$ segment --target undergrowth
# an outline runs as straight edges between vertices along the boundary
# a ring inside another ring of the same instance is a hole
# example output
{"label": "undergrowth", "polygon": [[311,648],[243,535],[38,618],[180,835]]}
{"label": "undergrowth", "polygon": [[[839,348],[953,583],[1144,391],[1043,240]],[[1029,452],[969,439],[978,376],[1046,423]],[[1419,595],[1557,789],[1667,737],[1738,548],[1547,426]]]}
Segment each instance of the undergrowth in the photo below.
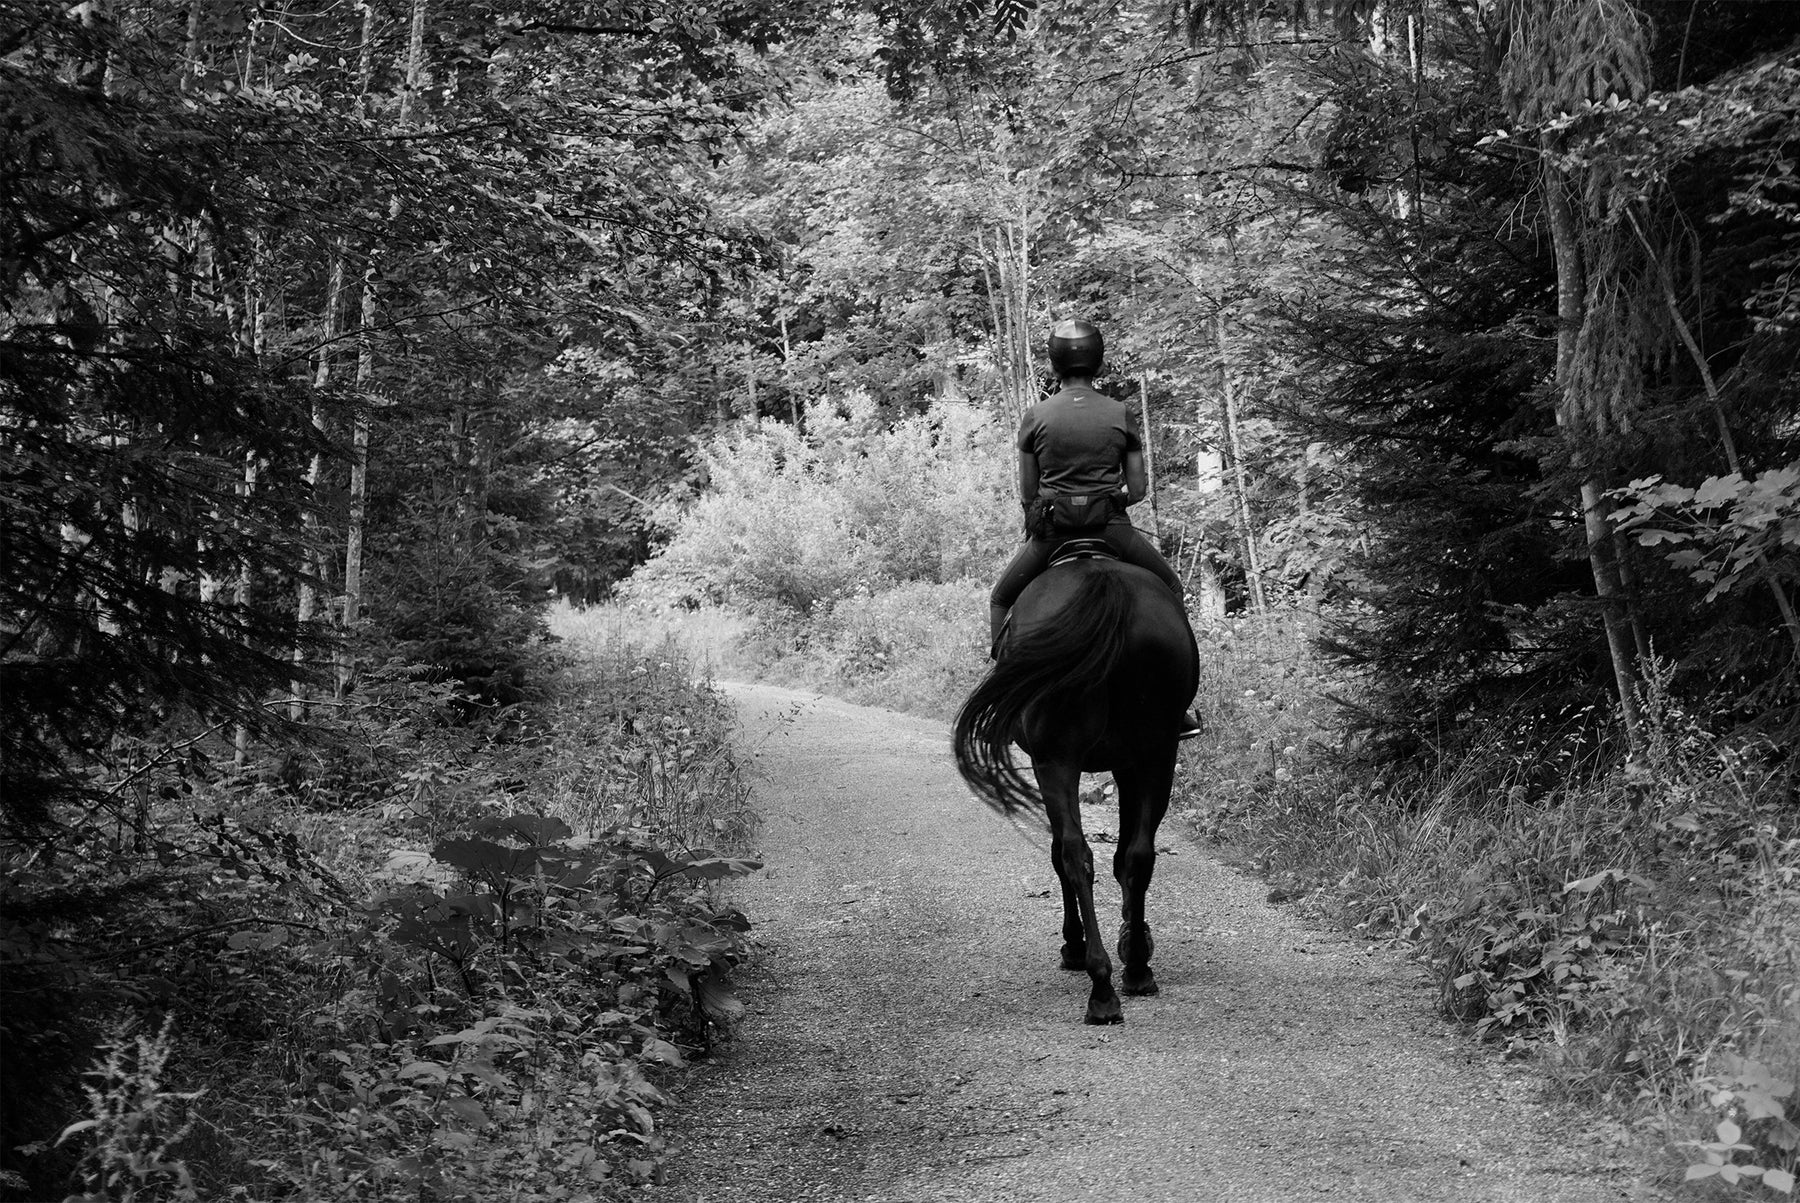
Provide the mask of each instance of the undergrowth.
{"label": "undergrowth", "polygon": [[943,583],[911,582],[873,594],[861,590],[812,619],[802,620],[776,608],[760,609],[744,640],[744,654],[754,662],[756,679],[812,689],[857,703],[948,719],[988,669],[986,585],[968,580]]}
{"label": "undergrowth", "polygon": [[1378,770],[1350,756],[1329,724],[1323,696],[1346,685],[1323,675],[1305,647],[1305,623],[1270,615],[1212,642],[1200,704],[1213,730],[1184,760],[1189,769],[1180,810],[1205,836],[1270,879],[1274,900],[1293,899],[1369,938],[1407,946],[1433,972],[1442,1011],[1511,1056],[1532,1058],[1571,1098],[1604,1107],[1668,1144],[1701,1190],[1791,1190],[1800,1155],[1800,1130],[1788,1119],[1800,1070],[1800,811],[1795,810],[1795,770],[1781,748],[1713,735],[1669,694],[1666,675],[1646,685],[1649,744],[1622,767],[1604,766],[1592,732],[1544,741],[1501,732],[1441,769]]}
{"label": "undergrowth", "polygon": [[[483,726],[453,721],[454,698],[407,682],[374,682],[340,718],[347,740],[263,771],[231,771],[194,742],[175,757],[150,745],[79,842],[54,863],[16,855],[8,888],[56,907],[6,913],[4,970],[14,1005],[26,991],[55,1005],[7,1010],[10,1079],[27,1036],[65,1053],[9,1085],[9,1106],[34,1088],[38,1137],[8,1160],[7,1195],[42,1199],[45,1180],[65,1174],[69,1199],[603,1200],[659,1174],[659,1075],[728,1030],[740,1009],[728,986],[749,923],[717,900],[717,883],[756,866],[741,856],[750,823],[722,702],[673,648],[610,643],[584,646],[533,712]],[[93,1065],[83,1092],[68,1080],[84,1060]]]}

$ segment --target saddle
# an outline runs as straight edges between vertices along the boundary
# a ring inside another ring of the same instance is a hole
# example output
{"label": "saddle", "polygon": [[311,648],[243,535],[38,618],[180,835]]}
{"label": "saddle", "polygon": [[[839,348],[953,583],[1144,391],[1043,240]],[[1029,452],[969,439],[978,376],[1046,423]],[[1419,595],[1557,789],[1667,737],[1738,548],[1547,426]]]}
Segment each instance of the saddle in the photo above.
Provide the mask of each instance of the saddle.
{"label": "saddle", "polygon": [[1119,560],[1118,556],[1103,538],[1075,538],[1063,542],[1053,552],[1048,563],[1048,567],[1055,567],[1063,563],[1076,560],[1093,559]]}
{"label": "saddle", "polygon": [[[1119,560],[1120,558],[1103,538],[1091,537],[1066,539],[1055,547],[1046,566],[1046,570],[1068,562],[1091,559]],[[1009,612],[995,633],[990,647],[989,658],[998,660],[999,649],[1012,625],[1012,617]]]}

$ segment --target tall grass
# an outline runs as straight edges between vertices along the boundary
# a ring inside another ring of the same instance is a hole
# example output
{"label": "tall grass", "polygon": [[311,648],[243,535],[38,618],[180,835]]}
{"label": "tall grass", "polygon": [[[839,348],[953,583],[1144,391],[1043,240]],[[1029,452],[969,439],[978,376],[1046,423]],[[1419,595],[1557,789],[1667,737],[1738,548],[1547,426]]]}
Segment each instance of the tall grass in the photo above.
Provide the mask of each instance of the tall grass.
{"label": "tall grass", "polygon": [[667,647],[673,654],[660,656],[656,663],[680,667],[691,681],[698,682],[718,678],[730,679],[749,668],[741,647],[750,624],[742,614],[719,606],[688,608],[621,605],[617,603],[578,608],[560,600],[548,613],[547,624],[552,635],[567,645],[573,654],[595,665],[603,665],[625,648],[646,654]]}
{"label": "tall grass", "polygon": [[1800,1074],[1800,815],[1795,806],[1795,770],[1777,748],[1709,735],[1654,678],[1644,701],[1653,734],[1641,755],[1622,767],[1597,763],[1592,737],[1530,739],[1496,724],[1487,743],[1433,768],[1379,769],[1347,754],[1322,695],[1353,685],[1331,679],[1306,649],[1307,622],[1273,615],[1236,624],[1211,640],[1199,705],[1211,728],[1188,763],[1180,815],[1272,880],[1272,898],[1293,900],[1368,937],[1406,945],[1433,971],[1443,1012],[1511,1055],[1534,1059],[1568,1093],[1654,1127],[1678,1154],[1722,1190],[1732,1181],[1783,1184],[1796,1166],[1800,1132],[1783,1114]]}
{"label": "tall grass", "polygon": [[857,703],[948,719],[988,668],[986,584],[965,580],[943,583],[911,582],[879,592],[861,592],[810,618],[767,612],[745,640],[744,649],[759,679],[818,690]]}
{"label": "tall grass", "polygon": [[546,760],[539,775],[543,812],[565,819],[577,833],[591,836],[617,830],[645,830],[686,845],[739,851],[751,829],[748,793],[733,740],[735,720],[727,703],[712,687],[716,667],[733,661],[732,637],[744,624],[719,611],[657,615],[634,614],[620,607],[598,607],[580,611],[561,607],[552,616],[552,629],[563,641],[570,657],[561,678],[560,723],[546,745]]}

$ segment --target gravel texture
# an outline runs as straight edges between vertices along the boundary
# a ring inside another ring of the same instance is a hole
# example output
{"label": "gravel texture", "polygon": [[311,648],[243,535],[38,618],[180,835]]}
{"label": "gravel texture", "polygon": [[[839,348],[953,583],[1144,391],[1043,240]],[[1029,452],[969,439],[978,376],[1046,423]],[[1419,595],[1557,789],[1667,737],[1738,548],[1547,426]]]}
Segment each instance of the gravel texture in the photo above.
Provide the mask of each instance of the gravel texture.
{"label": "gravel texture", "polygon": [[[726,684],[756,758],[763,873],[736,884],[734,899],[756,923],[760,948],[739,982],[749,1011],[734,1039],[674,1083],[672,1180],[648,1193],[659,1203],[800,1200],[960,1203],[1119,1199],[1159,1201],[1438,1200],[1556,1203],[1664,1199],[1597,1121],[1547,1107],[1526,1072],[1500,1064],[1433,1014],[1434,995],[1421,971],[1395,953],[1318,929],[1265,901],[1266,889],[1167,828],[1148,901],[1160,995],[1125,999],[1125,1024],[1098,1028],[1080,1023],[1088,979],[1056,968],[1060,910],[1041,822],[1010,822],[977,802],[955,774],[945,724],[772,687]],[[1083,815],[1104,874],[1114,815],[1093,805]],[[1096,892],[1107,913],[1117,912],[1117,887],[1104,875]]]}

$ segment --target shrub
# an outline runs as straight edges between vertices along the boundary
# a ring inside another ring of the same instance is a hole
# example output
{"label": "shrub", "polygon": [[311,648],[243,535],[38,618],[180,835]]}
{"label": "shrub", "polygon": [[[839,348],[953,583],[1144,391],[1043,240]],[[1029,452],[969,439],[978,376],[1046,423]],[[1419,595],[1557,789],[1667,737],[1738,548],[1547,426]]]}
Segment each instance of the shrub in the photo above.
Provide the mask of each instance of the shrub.
{"label": "shrub", "polygon": [[361,750],[306,752],[307,775],[221,771],[190,741],[179,758],[153,751],[121,788],[120,824],[59,863],[63,891],[103,892],[106,906],[7,917],[7,961],[63,968],[67,999],[93,999],[58,1030],[78,1034],[107,1010],[175,1021],[145,1054],[123,1036],[113,1040],[91,1114],[59,1150],[41,1138],[7,1180],[31,1198],[54,1197],[61,1155],[80,1159],[82,1181],[108,1197],[325,1197],[347,1200],[593,1197],[653,1174],[663,1150],[655,1118],[661,1073],[728,1027],[737,1010],[725,977],[743,947],[744,917],[718,905],[715,883],[750,866],[737,852],[749,829],[724,706],[671,650],[616,648],[577,660],[545,684],[546,703],[503,724],[445,723],[448,690],[375,674],[338,721],[364,738]]}
{"label": "shrub", "polygon": [[806,653],[784,669],[855,702],[949,718],[988,668],[987,583],[967,580],[947,583],[911,582],[873,594],[860,594],[839,603],[819,625]]}
{"label": "shrub", "polygon": [[710,489],[685,510],[669,517],[675,533],[663,551],[636,574],[623,591],[626,600],[650,606],[716,601],[761,614],[770,626],[815,620],[841,600],[908,581],[947,582],[995,570],[1017,524],[1004,432],[990,418],[963,402],[941,402],[929,411],[884,428],[869,397],[853,393],[840,402],[820,401],[807,408],[803,433],[779,422],[742,423],[716,438],[702,454]]}

